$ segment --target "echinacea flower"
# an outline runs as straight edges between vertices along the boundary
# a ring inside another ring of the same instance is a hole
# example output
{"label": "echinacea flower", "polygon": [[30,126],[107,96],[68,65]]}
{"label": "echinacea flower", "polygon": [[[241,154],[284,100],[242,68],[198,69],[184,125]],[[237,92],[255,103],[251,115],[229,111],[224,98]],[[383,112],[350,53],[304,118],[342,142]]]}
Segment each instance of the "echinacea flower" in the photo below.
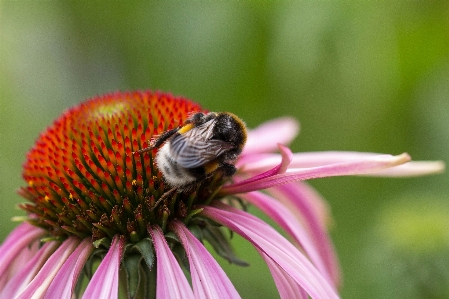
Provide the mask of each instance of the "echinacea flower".
{"label": "echinacea flower", "polygon": [[[245,265],[234,254],[224,228],[230,229],[250,242],[267,263],[282,298],[337,298],[340,279],[338,262],[326,229],[327,213],[326,204],[312,188],[302,181],[313,178],[350,175],[371,175],[394,176],[422,175],[443,171],[444,165],[439,162],[411,162],[407,153],[398,156],[345,152],[293,153],[285,146],[297,135],[298,125],[292,118],[274,120],[248,132],[247,144],[236,163],[237,173],[229,179],[215,172],[195,188],[176,192],[158,201],[169,188],[153,160],[158,149],[136,155],[136,151],[146,147],[147,141],[169,129],[179,127],[193,112],[202,111],[200,106],[186,99],[158,92],[147,91],[109,94],[91,99],[67,111],[42,133],[28,154],[22,174],[26,184],[18,193],[29,201],[20,206],[28,213],[25,221],[10,234],[0,248],[0,298],[118,298],[119,286],[128,298],[239,298],[239,294],[222,269],[203,244],[206,240],[218,254],[230,262]],[[268,224],[244,210],[247,204],[255,205],[277,223],[290,236],[289,241]]]}

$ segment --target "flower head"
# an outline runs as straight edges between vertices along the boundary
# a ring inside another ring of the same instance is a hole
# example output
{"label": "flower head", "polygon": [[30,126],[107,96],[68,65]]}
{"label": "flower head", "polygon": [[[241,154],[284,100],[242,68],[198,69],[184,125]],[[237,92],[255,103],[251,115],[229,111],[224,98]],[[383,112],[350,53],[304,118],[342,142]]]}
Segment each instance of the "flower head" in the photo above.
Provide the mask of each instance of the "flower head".
{"label": "flower head", "polygon": [[55,237],[63,237],[75,235],[81,238],[92,237],[94,241],[104,238],[112,239],[118,232],[128,240],[136,242],[148,235],[147,228],[148,223],[153,223],[157,217],[156,212],[150,212],[153,203],[166,189],[163,179],[152,161],[152,155],[134,156],[132,152],[141,148],[153,136],[176,127],[185,120],[189,113],[200,110],[199,106],[189,101],[163,94],[141,93],[120,94],[116,93],[93,99],[67,111],[44,132],[28,154],[24,167],[23,178],[29,185],[20,189],[20,194],[31,202],[21,206],[36,217],[30,220],[34,224],[47,230]]}
{"label": "flower head", "polygon": [[[238,293],[224,272],[203,245],[206,240],[219,255],[231,262],[241,265],[247,264],[234,255],[229,240],[223,231],[225,227],[239,234],[252,243],[267,263],[282,298],[336,298],[340,278],[338,263],[326,229],[327,211],[325,203],[315,191],[302,181],[313,178],[342,175],[419,175],[441,171],[445,167],[439,162],[406,163],[411,159],[407,154],[397,156],[355,153],[331,152],[294,154],[285,146],[297,133],[298,125],[293,119],[287,118],[275,120],[248,132],[247,144],[235,164],[236,174],[232,176],[221,171],[208,171],[206,176],[187,188],[171,188],[155,160],[159,149],[155,147],[142,153],[138,151],[148,146],[147,142],[170,130],[176,131],[195,112],[207,112],[191,101],[164,93],[147,91],[109,94],[91,99],[67,111],[42,133],[28,154],[23,173],[27,186],[20,189],[19,194],[29,201],[20,206],[29,213],[26,221],[13,231],[0,248],[0,297],[28,298],[32,297],[65,298],[83,294],[83,298],[117,298],[120,284],[129,298],[146,297],[156,293],[157,298],[239,298]],[[242,209],[248,204],[255,205],[280,225],[294,241],[289,241],[267,224]],[[90,281],[84,291],[80,286],[84,274]],[[190,284],[182,268],[190,272]],[[97,260],[99,265],[94,272]]]}

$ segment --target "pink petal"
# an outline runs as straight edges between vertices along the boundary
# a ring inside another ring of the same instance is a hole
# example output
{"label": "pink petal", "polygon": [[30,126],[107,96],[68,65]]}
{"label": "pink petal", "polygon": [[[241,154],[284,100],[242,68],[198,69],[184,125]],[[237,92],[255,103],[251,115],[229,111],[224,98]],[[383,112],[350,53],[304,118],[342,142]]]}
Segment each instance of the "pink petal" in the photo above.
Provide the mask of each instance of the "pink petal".
{"label": "pink petal", "polygon": [[286,172],[289,166],[292,161],[293,155],[290,149],[287,147],[281,144],[278,144],[278,147],[281,153],[282,158],[279,171],[278,173],[281,174]]}
{"label": "pink petal", "polygon": [[363,160],[368,158],[386,155],[380,153],[358,152],[352,152],[330,151],[322,151],[320,152],[304,152],[295,154],[293,160],[294,166],[292,167],[297,167],[301,168],[306,167],[313,167],[322,166],[330,164],[345,163],[347,162]]}
{"label": "pink petal", "polygon": [[68,257],[74,250],[79,243],[79,239],[74,237],[66,239],[51,256],[47,260],[39,272],[20,294],[14,298],[18,299],[41,298],[43,297],[53,279],[56,275],[61,267]]}
{"label": "pink petal", "polygon": [[59,245],[59,242],[47,242],[37,251],[34,257],[22,264],[20,270],[14,276],[10,278],[6,285],[2,288],[0,294],[0,298],[9,298],[14,297],[18,294],[23,291],[41,269],[44,264],[49,257],[56,249]]}
{"label": "pink petal", "polygon": [[118,280],[120,264],[124,248],[125,242],[125,238],[116,235],[113,240],[108,252],[99,265],[88,285],[84,293],[82,298],[91,299],[103,298],[116,299],[118,298]]}
{"label": "pink petal", "polygon": [[211,219],[231,229],[249,241],[259,250],[260,250],[273,260],[274,264],[281,268],[313,298],[338,298],[338,296],[333,288],[305,256],[296,248],[275,230],[267,224],[253,219],[253,216],[244,216],[245,212],[236,209],[217,202],[217,206],[221,208],[208,207],[204,207],[201,215]]}
{"label": "pink petal", "polygon": [[385,177],[410,177],[428,175],[440,173],[444,172],[445,168],[445,163],[442,161],[414,161],[392,168],[387,169],[371,174],[367,174],[368,176]]}
{"label": "pink petal", "polygon": [[307,294],[298,284],[295,280],[291,277],[270,258],[262,251],[258,250],[259,254],[263,257],[269,268],[278,290],[281,298],[290,299],[290,298],[305,299],[309,298]]}
{"label": "pink petal", "polygon": [[24,222],[14,229],[5,240],[0,249],[0,290],[6,282],[8,276],[14,273],[15,270],[13,270],[10,268],[12,264],[20,253],[24,250],[28,250],[26,247],[33,243],[45,234],[45,231],[41,229]]}
{"label": "pink petal", "polygon": [[248,131],[248,138],[242,154],[243,156],[249,154],[268,152],[277,150],[277,144],[289,144],[299,132],[299,123],[293,118],[286,117],[284,118],[279,118],[265,123],[252,130]]}
{"label": "pink petal", "polygon": [[278,153],[255,153],[253,154],[241,155],[235,164],[236,168],[242,171],[261,172],[266,171],[279,164],[281,157]]}
{"label": "pink petal", "polygon": [[303,169],[288,169],[286,173],[271,176],[255,181],[251,179],[233,184],[227,185],[222,188],[220,192],[222,193],[233,194],[254,191],[264,189],[289,183],[296,181],[318,178],[336,176],[361,175],[376,172],[408,162],[410,160],[410,156],[406,153],[397,156],[385,155],[364,158],[366,159],[342,163],[333,164],[322,166]]}
{"label": "pink petal", "polygon": [[182,270],[172,252],[168,246],[162,231],[158,226],[153,226],[153,228],[150,232],[152,236],[155,250],[156,251],[157,267],[157,290],[156,298],[177,298],[181,299],[186,298],[194,298],[193,292]]}
{"label": "pink petal", "polygon": [[314,189],[302,182],[276,187],[268,190],[272,194],[287,207],[293,214],[298,216],[307,228],[324,263],[330,276],[332,277],[333,285],[338,286],[341,280],[339,263],[331,240],[327,233],[325,221],[328,216],[322,214],[327,214],[327,207],[324,201]]}
{"label": "pink petal", "polygon": [[301,223],[294,213],[281,203],[267,195],[260,192],[250,192],[239,196],[254,205],[266,214],[272,219],[301,245],[303,249],[315,266],[328,281],[328,283],[333,284],[328,269],[325,265],[323,260],[319,253],[319,249],[315,247],[321,244],[315,244],[311,239]]}
{"label": "pink petal", "polygon": [[80,243],[76,249],[65,262],[54,278],[47,291],[44,298],[48,299],[55,298],[65,298],[69,299],[73,297],[73,293],[79,276],[86,262],[94,248],[90,239],[91,238],[86,238]]}
{"label": "pink petal", "polygon": [[180,240],[186,252],[189,262],[195,298],[241,298],[223,270],[199,240],[179,221],[172,222],[171,227]]}
{"label": "pink petal", "polygon": [[[361,160],[372,157],[383,155],[383,154],[356,152],[322,151],[324,152],[302,152],[293,154],[292,161],[290,167],[295,168],[309,168],[328,165],[331,164],[335,164]],[[245,156],[243,163],[239,160],[237,164],[240,167],[245,171],[250,172],[259,172],[266,171],[278,165],[281,158],[280,154],[270,153],[263,153],[261,154],[256,154]]]}
{"label": "pink petal", "polygon": [[[4,289],[6,284],[10,282],[10,280],[20,272],[24,267],[26,265],[37,255],[41,247],[42,247],[39,240],[35,240],[32,244],[22,249],[14,258],[14,259],[9,266],[7,272],[1,277],[0,282],[0,290]],[[38,273],[36,271],[34,274]]]}
{"label": "pink petal", "polygon": [[291,162],[292,158],[292,153],[290,149],[278,143],[278,147],[281,153],[281,159],[279,163],[273,168],[263,173],[257,175],[246,180],[245,179],[245,183],[253,182],[258,181],[265,178],[270,177],[277,174],[285,173],[288,168],[288,166]]}
{"label": "pink petal", "polygon": [[[350,152],[322,151],[324,152],[311,152],[295,153],[289,166],[291,168],[309,168],[333,164],[351,162],[382,155],[374,153]],[[438,173],[444,171],[445,166],[443,161],[413,161],[403,165],[379,171],[375,173],[363,174],[364,175],[384,177],[385,176],[390,177],[401,176],[399,177],[419,176]],[[241,171],[258,173],[266,171],[278,165],[282,157],[278,154],[255,154],[246,156],[238,160],[236,165]]]}

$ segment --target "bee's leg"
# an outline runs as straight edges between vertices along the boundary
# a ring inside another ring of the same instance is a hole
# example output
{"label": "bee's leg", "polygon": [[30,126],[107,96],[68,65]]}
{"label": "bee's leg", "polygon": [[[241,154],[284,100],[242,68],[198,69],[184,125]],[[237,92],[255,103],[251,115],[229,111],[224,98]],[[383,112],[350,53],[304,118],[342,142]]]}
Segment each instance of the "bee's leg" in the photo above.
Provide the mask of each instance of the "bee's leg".
{"label": "bee's leg", "polygon": [[133,154],[137,154],[153,150],[154,148],[158,148],[159,147],[168,139],[179,130],[179,128],[175,128],[167,131],[160,135],[157,139],[153,140],[150,141],[150,146],[139,150],[134,152],[133,153]]}
{"label": "bee's leg", "polygon": [[220,170],[223,171],[224,176],[229,177],[235,174],[236,170],[236,167],[233,165],[228,163],[222,162],[220,166],[219,167]]}
{"label": "bee's leg", "polygon": [[169,130],[160,135],[157,139],[152,142],[151,147],[153,148],[157,148],[159,147],[168,139],[179,130],[179,128],[176,128]]}
{"label": "bee's leg", "polygon": [[154,210],[158,205],[161,201],[165,199],[175,192],[177,189],[177,187],[173,187],[173,188],[166,192],[158,199],[150,210],[150,212]]}

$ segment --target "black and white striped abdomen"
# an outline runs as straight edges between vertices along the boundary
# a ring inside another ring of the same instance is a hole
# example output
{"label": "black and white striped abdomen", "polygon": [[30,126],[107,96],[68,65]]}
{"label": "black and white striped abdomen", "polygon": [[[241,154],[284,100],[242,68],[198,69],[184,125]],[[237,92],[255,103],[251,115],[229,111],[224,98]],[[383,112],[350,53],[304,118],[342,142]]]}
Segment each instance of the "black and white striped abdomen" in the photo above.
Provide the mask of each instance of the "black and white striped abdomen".
{"label": "black and white striped abdomen", "polygon": [[170,148],[170,142],[166,142],[159,150],[156,156],[156,163],[164,178],[166,182],[172,187],[180,188],[193,182],[197,180],[197,177],[193,176],[189,170],[182,167],[173,159]]}

